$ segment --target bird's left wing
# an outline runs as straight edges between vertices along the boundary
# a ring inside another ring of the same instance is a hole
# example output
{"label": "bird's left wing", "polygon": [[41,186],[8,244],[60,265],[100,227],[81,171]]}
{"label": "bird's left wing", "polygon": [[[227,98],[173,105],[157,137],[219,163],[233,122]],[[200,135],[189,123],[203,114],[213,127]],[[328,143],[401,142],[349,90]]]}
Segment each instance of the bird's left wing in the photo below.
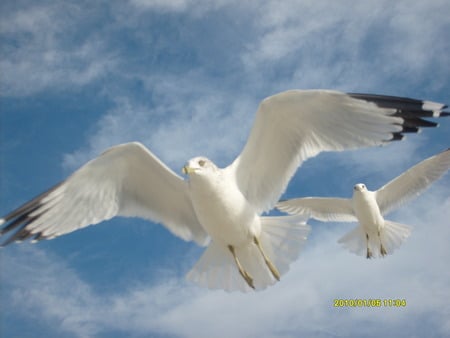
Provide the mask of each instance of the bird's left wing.
{"label": "bird's left wing", "polygon": [[357,220],[353,211],[351,199],[339,198],[304,197],[306,198],[297,198],[281,201],[276,204],[276,208],[284,212],[291,214],[301,215],[305,215],[321,221],[352,222]]}
{"label": "bird's left wing", "polygon": [[13,233],[3,245],[30,238],[36,240],[53,238],[116,216],[140,217],[164,224],[171,232],[185,240],[194,240],[200,244],[206,244],[208,236],[199,223],[191,204],[186,182],[166,166],[146,148],[142,144],[135,142],[114,146],[83,166],[64,181],[0,219],[1,230],[0,234]]}
{"label": "bird's left wing", "polygon": [[438,124],[422,119],[422,117],[437,117],[448,114],[442,111],[445,105],[436,103],[405,98],[364,94],[348,94],[336,91],[318,90],[289,90],[264,99],[257,110],[254,124],[246,144],[241,153],[228,168],[235,177],[241,191],[258,212],[270,210],[284,191],[290,179],[298,167],[305,160],[316,155],[322,151],[338,151],[385,144],[390,141],[401,139],[406,132],[417,132],[420,127],[432,127]]}
{"label": "bird's left wing", "polygon": [[376,191],[376,199],[382,214],[385,214],[404,203],[408,200],[417,196],[430,185],[444,175],[450,168],[450,148],[417,164]]}

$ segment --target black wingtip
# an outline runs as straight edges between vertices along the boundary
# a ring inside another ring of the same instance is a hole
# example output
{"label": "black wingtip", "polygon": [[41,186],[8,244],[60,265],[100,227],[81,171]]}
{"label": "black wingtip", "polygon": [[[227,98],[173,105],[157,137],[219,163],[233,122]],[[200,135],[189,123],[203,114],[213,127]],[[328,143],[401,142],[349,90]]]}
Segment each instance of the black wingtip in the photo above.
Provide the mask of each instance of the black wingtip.
{"label": "black wingtip", "polygon": [[440,126],[436,122],[427,120],[429,117],[430,119],[450,116],[450,112],[444,111],[449,107],[446,105],[434,102],[408,98],[373,94],[353,93],[349,93],[348,95],[353,98],[370,102],[376,105],[380,108],[392,110],[391,116],[399,117],[403,119],[402,126],[402,131],[394,133],[391,141],[401,140],[403,138],[402,133],[415,133],[419,132],[421,128],[431,128]]}
{"label": "black wingtip", "polygon": [[392,139],[388,140],[391,141],[399,141],[403,140],[404,137],[405,136],[400,133],[402,132],[396,132],[398,133],[393,133]]}
{"label": "black wingtip", "polygon": [[413,117],[403,116],[400,114],[396,113],[391,116],[397,116],[403,118],[403,126],[412,127],[437,127],[439,124],[437,122],[429,121],[419,117]]}
{"label": "black wingtip", "polygon": [[419,132],[420,129],[417,127],[407,126],[403,126],[402,133],[415,133]]}
{"label": "black wingtip", "polygon": [[438,117],[449,116],[450,112],[445,111],[448,107],[448,105],[444,104],[410,98],[375,94],[355,93],[348,93],[349,96],[356,99],[362,100],[376,104],[378,107],[383,108],[395,109],[397,114],[414,117]]}
{"label": "black wingtip", "polygon": [[[5,241],[0,244],[0,247],[4,247],[14,242],[29,239],[36,239],[38,234],[27,229],[27,226],[32,223],[40,217],[47,211],[44,206],[46,202],[42,200],[57,189],[63,182],[58,184],[19,207],[0,219],[0,236],[3,236],[11,232],[11,236]],[[39,240],[43,237],[40,233],[39,235]]]}

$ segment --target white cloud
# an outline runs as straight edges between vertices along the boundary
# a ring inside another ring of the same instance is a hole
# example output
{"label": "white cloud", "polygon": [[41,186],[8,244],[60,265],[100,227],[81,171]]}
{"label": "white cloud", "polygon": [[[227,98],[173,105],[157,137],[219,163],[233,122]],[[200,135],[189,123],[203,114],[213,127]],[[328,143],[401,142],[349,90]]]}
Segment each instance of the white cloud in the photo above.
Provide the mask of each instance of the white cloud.
{"label": "white cloud", "polygon": [[192,12],[198,15],[207,13],[208,11],[216,9],[221,7],[227,4],[227,1],[221,0],[208,1],[188,0],[129,0],[130,4],[134,6],[140,10],[148,10],[152,11],[165,13],[166,12]]}
{"label": "white cloud", "polygon": [[[389,38],[390,49],[385,49],[384,54],[391,57],[393,64],[401,69],[406,66],[419,72],[424,70],[432,63],[436,63],[437,67],[441,68],[450,65],[449,59],[444,56],[441,53],[449,48],[450,44],[447,40],[440,39],[447,29],[449,20],[445,13],[450,7],[447,1],[438,0],[428,3],[416,3],[412,4],[407,1],[401,2],[397,2],[390,11],[392,12],[388,21],[390,29],[393,34]],[[432,17],[434,20],[425,20],[423,19]],[[434,52],[430,57],[430,51]]]}
{"label": "white cloud", "polygon": [[[76,273],[66,266],[65,262],[58,257],[37,248],[25,246],[16,251],[17,255],[12,254],[2,254],[3,265],[2,270],[10,275],[2,280],[2,285],[11,291],[5,294],[10,310],[24,316],[30,316],[32,320],[54,323],[54,327],[63,332],[75,333],[79,336],[88,336],[95,331],[96,323],[88,321],[95,308],[95,296],[87,285],[80,280]],[[34,269],[39,268],[39,273]]]}
{"label": "white cloud", "polygon": [[[80,87],[105,79],[112,79],[104,86],[119,88],[124,96],[128,90],[116,85],[124,80],[136,79],[155,73],[160,62],[170,64],[162,74],[180,75],[169,59],[179,46],[180,62],[187,55],[195,57],[190,69],[199,69],[205,66],[194,62],[207,63],[209,54],[222,62],[212,63],[210,71],[214,73],[220,66],[228,79],[234,78],[241,88],[254,87],[267,94],[287,88],[337,88],[349,90],[377,90],[401,92],[405,90],[399,82],[419,86],[417,79],[428,82],[427,87],[435,91],[447,84],[450,66],[447,56],[450,47],[445,34],[450,20],[445,15],[450,5],[444,0],[435,0],[411,5],[408,1],[397,1],[394,7],[387,1],[372,3],[353,1],[320,3],[309,1],[254,1],[243,4],[239,2],[174,0],[170,1],[133,0],[128,2],[111,2],[108,12],[101,6],[77,2],[31,4],[3,15],[0,25],[5,46],[0,67],[2,74],[2,96],[25,96],[49,89]],[[165,19],[167,32],[154,24],[160,11],[173,13]],[[182,28],[173,24],[187,18]],[[209,23],[210,17],[217,18],[217,26]],[[115,36],[118,32],[126,38],[118,40]],[[139,54],[132,54],[137,47]],[[214,51],[208,49],[213,43]],[[239,30],[228,29],[235,26]]]}
{"label": "white cloud", "polygon": [[76,29],[90,24],[91,17],[82,4],[69,3],[47,3],[31,5],[23,9],[18,9],[2,16],[1,25],[2,37],[5,42],[5,47],[2,52],[3,57],[0,63],[0,69],[2,73],[1,90],[3,96],[27,96],[49,88],[67,88],[74,85],[81,86],[88,84],[105,76],[115,67],[116,61],[112,54],[106,51],[104,41],[97,34],[90,32],[83,37],[77,36]]}
{"label": "white cloud", "polygon": [[185,11],[191,1],[187,0],[172,0],[168,1],[160,0],[130,0],[131,4],[141,9],[165,10],[170,11]]}
{"label": "white cloud", "polygon": [[433,81],[432,86],[436,89],[445,85],[448,77],[449,62],[445,55],[449,48],[449,43],[444,37],[450,19],[442,15],[450,9],[448,2],[438,0],[431,3],[419,3],[411,6],[409,1],[398,1],[394,6],[388,1],[368,2],[353,1],[337,2],[287,1],[268,1],[260,7],[254,20],[259,27],[259,34],[256,38],[241,55],[243,63],[250,73],[275,67],[283,72],[287,67],[292,75],[290,86],[303,86],[311,88],[331,87],[352,90],[378,90],[383,82],[383,91],[393,90],[385,85],[388,80],[395,79],[395,91],[403,91],[397,80],[415,83],[418,77]]}
{"label": "white cloud", "polygon": [[125,98],[115,98],[116,106],[103,116],[92,129],[87,141],[87,147],[70,154],[65,155],[64,166],[70,170],[77,168],[91,158],[95,157],[109,147],[120,143],[132,141],[139,141],[145,144],[158,156],[176,170],[192,157],[202,155],[210,157],[214,161],[224,166],[230,163],[239,153],[247,137],[258,103],[233,92],[222,91],[214,86],[208,86],[208,80],[203,76],[187,74],[182,78],[168,76],[164,78],[156,77],[145,79],[145,85],[148,91],[152,96],[152,105],[144,105]]}

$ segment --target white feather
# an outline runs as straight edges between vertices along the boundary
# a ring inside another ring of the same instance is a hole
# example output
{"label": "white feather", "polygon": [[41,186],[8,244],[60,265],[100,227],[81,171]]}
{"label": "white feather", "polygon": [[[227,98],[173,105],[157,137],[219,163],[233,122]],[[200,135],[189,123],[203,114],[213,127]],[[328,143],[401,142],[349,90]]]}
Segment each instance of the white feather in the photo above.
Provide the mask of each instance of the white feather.
{"label": "white feather", "polygon": [[307,198],[296,198],[285,201],[277,202],[276,207],[280,210],[290,214],[305,215],[318,220],[323,221],[352,222],[357,220],[354,213],[351,199],[336,198],[305,197]]}
{"label": "white feather", "polygon": [[172,233],[186,240],[194,240],[201,245],[206,245],[209,236],[200,225],[191,204],[186,182],[167,167],[140,143],[135,142],[119,145],[109,149],[97,158],[84,165],[59,185],[29,203],[34,204],[33,209],[27,216],[33,220],[27,224],[27,230],[32,234],[39,234],[44,237],[53,238],[93,224],[118,216],[140,217],[164,224]]}
{"label": "white feather", "polygon": [[307,91],[292,90],[266,98],[260,105],[256,115],[255,121],[247,142],[242,152],[231,165],[236,177],[240,189],[258,212],[266,211],[272,208],[284,191],[290,179],[302,162],[309,158],[314,156],[323,151],[339,151],[383,144],[392,138],[392,133],[401,131],[402,118],[390,116],[395,110],[378,108],[375,104],[362,100],[355,99],[341,92],[316,90]]}
{"label": "white feather", "polygon": [[450,149],[446,150],[419,163],[386,184],[376,191],[376,198],[382,214],[385,214],[399,207],[400,205],[417,196],[434,182],[444,175],[450,169]]}

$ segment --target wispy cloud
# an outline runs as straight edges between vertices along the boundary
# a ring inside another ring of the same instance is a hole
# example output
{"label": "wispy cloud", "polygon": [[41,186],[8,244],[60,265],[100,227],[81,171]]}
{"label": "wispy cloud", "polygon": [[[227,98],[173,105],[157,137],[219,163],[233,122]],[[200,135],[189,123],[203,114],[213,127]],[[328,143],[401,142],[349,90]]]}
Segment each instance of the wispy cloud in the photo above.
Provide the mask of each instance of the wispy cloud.
{"label": "wispy cloud", "polygon": [[[246,68],[256,71],[268,66],[282,72],[290,71],[293,75],[291,85],[295,86],[320,87],[329,86],[351,90],[375,90],[384,82],[384,90],[403,91],[398,81],[407,81],[415,83],[418,76],[429,81],[433,80],[432,88],[445,86],[449,61],[442,52],[449,50],[449,43],[444,37],[450,21],[442,15],[450,6],[444,1],[436,1],[431,4],[417,4],[412,6],[406,1],[397,2],[394,6],[385,1],[375,3],[351,1],[335,3],[315,3],[308,1],[288,1],[284,2],[268,1],[260,7],[256,19],[260,33],[241,56]],[[395,79],[395,88],[386,87],[386,82]]]}
{"label": "wispy cloud", "polygon": [[113,55],[108,53],[103,39],[99,38],[98,34],[91,32],[83,36],[78,35],[77,28],[81,25],[91,25],[93,19],[91,15],[85,11],[81,4],[64,2],[52,3],[45,2],[18,9],[3,14],[0,26],[3,46],[0,67],[2,73],[1,90],[3,96],[27,96],[48,89],[79,87],[103,78],[115,65],[116,61]]}
{"label": "wispy cloud", "polygon": [[168,76],[164,78],[160,77],[153,77],[144,79],[145,86],[152,97],[150,105],[145,105],[128,98],[120,97],[115,99],[115,106],[98,121],[87,141],[87,146],[71,154],[65,155],[64,166],[68,169],[74,169],[96,156],[109,147],[120,143],[138,140],[142,142],[170,165],[179,168],[191,157],[200,155],[208,156],[219,164],[226,165],[239,153],[244,144],[250,129],[258,103],[240,94],[210,85],[205,77],[197,74],[192,75],[188,74],[183,78]]}
{"label": "wispy cloud", "polygon": [[[133,0],[129,2],[111,2],[108,12],[101,4],[85,6],[83,2],[43,2],[11,10],[2,16],[1,29],[4,48],[0,68],[2,72],[2,95],[20,96],[32,94],[48,88],[66,88],[77,87],[107,79],[113,80],[102,84],[117,88],[117,81],[162,72],[158,66],[164,65],[166,71],[162,74],[178,74],[183,61],[195,61],[190,64],[191,69],[208,69],[208,75],[222,74],[220,80],[235,79],[241,90],[255,87],[265,94],[292,87],[328,87],[352,90],[377,90],[383,83],[383,91],[394,90],[402,93],[413,84],[418,88],[426,81],[430,90],[437,90],[447,83],[450,68],[447,53],[450,44],[445,37],[450,23],[445,14],[449,9],[448,2],[441,0],[411,5],[408,1],[367,3],[352,1],[326,4],[292,0],[281,3],[277,1],[249,2],[245,5],[220,1],[208,2],[193,2],[186,0],[164,1]],[[173,13],[164,20],[166,28],[162,30],[157,16],[161,11]],[[182,18],[187,20],[183,31],[171,23]],[[203,30],[213,17],[216,23],[217,30]],[[174,46],[184,47],[183,55],[174,53]],[[116,39],[118,32],[125,33],[126,39]],[[395,88],[386,87],[386,83],[395,80]],[[401,87],[400,81],[405,81],[405,87]],[[130,52],[136,48],[140,54]],[[202,33],[203,39],[195,32]]]}
{"label": "wispy cloud", "polygon": [[167,1],[161,0],[129,0],[130,4],[134,6],[140,10],[145,10],[161,12],[193,12],[197,14],[203,14],[211,10],[217,9],[225,5],[231,3],[223,0],[206,1],[208,0],[195,1],[193,0],[171,0]]}

